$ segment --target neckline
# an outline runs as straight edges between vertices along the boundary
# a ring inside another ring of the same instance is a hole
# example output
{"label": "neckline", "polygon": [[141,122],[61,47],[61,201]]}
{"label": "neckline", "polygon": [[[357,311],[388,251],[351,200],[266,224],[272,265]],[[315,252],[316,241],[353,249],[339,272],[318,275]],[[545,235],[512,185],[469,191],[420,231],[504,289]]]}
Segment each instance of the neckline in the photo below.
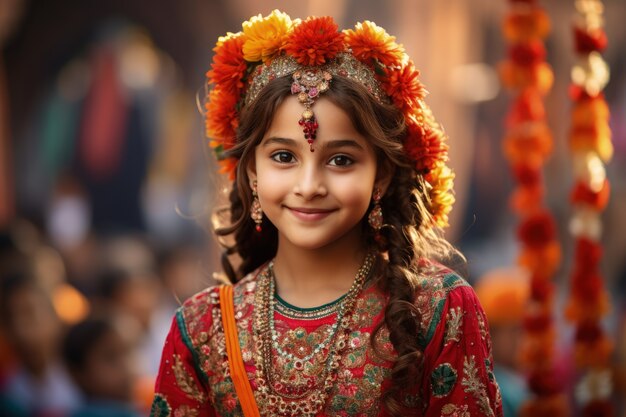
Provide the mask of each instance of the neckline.
{"label": "neckline", "polygon": [[347,292],[335,300],[320,306],[303,308],[305,307],[299,307],[289,303],[280,296],[276,290],[274,296],[277,302],[287,309],[302,313],[312,313],[317,312],[320,310],[325,310],[334,307],[338,304],[347,296]]}

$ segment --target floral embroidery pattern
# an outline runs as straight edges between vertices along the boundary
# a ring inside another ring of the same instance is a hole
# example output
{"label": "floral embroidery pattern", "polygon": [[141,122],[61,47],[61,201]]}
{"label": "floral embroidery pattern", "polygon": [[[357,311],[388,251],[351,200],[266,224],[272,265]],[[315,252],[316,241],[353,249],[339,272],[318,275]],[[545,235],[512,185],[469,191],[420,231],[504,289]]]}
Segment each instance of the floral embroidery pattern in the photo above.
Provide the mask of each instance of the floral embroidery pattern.
{"label": "floral embroidery pattern", "polygon": [[473,395],[480,410],[486,415],[492,417],[494,414],[490,404],[485,385],[481,381],[478,375],[478,370],[476,367],[475,358],[473,354],[471,357],[465,357],[463,366],[464,374],[462,384],[465,388],[464,391]]}
{"label": "floral embroidery pattern", "polygon": [[172,367],[178,385],[181,390],[191,398],[199,402],[204,402],[205,398],[204,394],[200,391],[193,378],[187,371],[184,366],[181,360],[180,355],[174,355],[174,364]]}
{"label": "floral embroidery pattern", "polygon": [[[176,352],[170,354],[164,378],[170,378],[164,386],[177,387],[176,398],[169,390],[166,397],[155,397],[152,415],[159,417],[205,416],[206,407],[223,417],[238,417],[242,411],[230,377],[217,288],[212,288],[193,297],[179,310],[177,327],[181,332]],[[377,288],[371,285],[360,294],[349,326],[351,333],[339,362],[340,369],[321,415],[373,417],[378,416],[382,410],[381,393],[391,377],[391,361],[396,356],[387,327],[383,325],[377,333],[373,331],[383,319],[386,296]],[[485,358],[482,350],[470,351],[457,362],[439,356],[436,369],[428,371],[414,386],[408,387],[401,400],[408,406],[418,407],[424,412],[434,398],[445,398],[445,405],[440,415],[467,417],[476,414],[496,415],[489,407],[499,404],[493,390],[497,383],[486,380],[489,374],[477,373],[476,362],[482,367]],[[478,322],[465,320],[466,312],[458,305],[471,296],[471,290],[461,289],[451,298],[451,291],[468,285],[464,280],[446,270],[441,269],[424,276],[423,282],[416,296],[416,305],[422,314],[420,337],[428,344],[432,340],[438,347],[453,341],[462,341],[470,322],[478,332]],[[275,325],[282,349],[294,357],[302,359],[325,337],[334,317],[293,319],[275,312]],[[234,289],[236,322],[245,367],[256,397],[255,341],[253,334],[256,286],[255,276],[251,274],[236,284]],[[319,353],[308,360],[287,360],[274,351],[272,362],[286,380],[304,388],[319,383]],[[375,335],[376,350],[372,348],[371,339]],[[457,390],[463,371],[462,390]],[[436,350],[436,355],[444,355],[442,351]],[[468,400],[470,394],[476,401]]]}
{"label": "floral embroidery pattern", "polygon": [[447,344],[452,341],[459,342],[461,338],[463,332],[461,328],[463,316],[463,313],[460,306],[455,307],[457,308],[451,308],[446,315],[446,330],[445,335],[444,344]]}
{"label": "floral embroidery pattern", "polygon": [[453,404],[447,404],[442,407],[441,414],[442,417],[472,417],[468,409],[468,405],[464,405],[460,406]]}
{"label": "floral embroidery pattern", "polygon": [[165,397],[160,394],[156,394],[153,401],[150,412],[150,417],[170,417],[171,413],[171,408],[168,403]]}
{"label": "floral embroidery pattern", "polygon": [[477,311],[476,314],[478,322],[480,332],[482,340],[486,341],[488,333],[487,328],[484,317],[483,316],[480,311]]}
{"label": "floral embroidery pattern", "polygon": [[182,406],[174,411],[174,413],[173,417],[196,417],[199,415],[199,411],[196,409],[194,409],[187,405],[182,405]]}
{"label": "floral embroidery pattern", "polygon": [[457,372],[449,363],[445,363],[436,367],[431,374],[431,388],[432,392],[435,397],[443,397],[447,395],[452,391],[457,380]]}

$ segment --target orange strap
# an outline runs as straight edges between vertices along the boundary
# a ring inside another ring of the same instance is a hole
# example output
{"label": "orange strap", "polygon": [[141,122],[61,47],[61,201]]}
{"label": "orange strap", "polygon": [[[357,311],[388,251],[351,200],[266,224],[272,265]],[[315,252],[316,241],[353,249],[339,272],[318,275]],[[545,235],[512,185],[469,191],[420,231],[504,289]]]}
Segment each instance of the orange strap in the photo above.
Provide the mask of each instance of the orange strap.
{"label": "orange strap", "polygon": [[252,390],[244,365],[238,338],[234,311],[233,288],[231,285],[222,285],[220,288],[220,303],[223,327],[225,336],[229,367],[235,390],[245,417],[260,417],[260,415]]}

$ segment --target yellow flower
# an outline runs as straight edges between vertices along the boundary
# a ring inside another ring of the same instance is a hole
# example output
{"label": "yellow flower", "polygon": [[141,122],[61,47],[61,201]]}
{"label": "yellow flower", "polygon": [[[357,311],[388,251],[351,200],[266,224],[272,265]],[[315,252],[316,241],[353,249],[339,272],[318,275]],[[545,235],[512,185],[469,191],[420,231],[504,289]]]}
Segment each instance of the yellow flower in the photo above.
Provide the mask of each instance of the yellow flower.
{"label": "yellow flower", "polygon": [[266,62],[278,54],[284,45],[287,35],[292,26],[292,22],[288,14],[275,10],[266,17],[262,17],[260,14],[243,23],[243,32],[246,37],[246,41],[243,45],[243,54],[245,60],[251,62],[262,61]]}
{"label": "yellow flower", "polygon": [[395,42],[395,37],[388,34],[384,28],[378,26],[374,23],[369,21],[365,21],[356,24],[355,29],[344,30],[346,41],[352,50],[355,57],[363,62],[369,63],[370,60],[375,59],[386,66],[401,66],[408,57],[404,52],[403,46]]}

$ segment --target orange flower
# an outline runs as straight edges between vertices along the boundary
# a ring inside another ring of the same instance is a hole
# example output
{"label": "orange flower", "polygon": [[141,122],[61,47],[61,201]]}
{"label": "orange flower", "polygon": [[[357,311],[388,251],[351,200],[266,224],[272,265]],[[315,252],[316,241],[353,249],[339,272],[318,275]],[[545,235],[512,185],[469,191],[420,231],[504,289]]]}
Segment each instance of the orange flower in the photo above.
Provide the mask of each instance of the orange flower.
{"label": "orange flower", "polygon": [[365,63],[370,64],[372,60],[376,60],[388,67],[401,65],[406,56],[402,45],[397,44],[394,36],[390,36],[384,29],[369,21],[366,21],[357,23],[354,30],[344,30],[345,38],[355,57]]}
{"label": "orange flower", "polygon": [[226,158],[218,160],[218,163],[220,167],[219,172],[223,174],[227,174],[230,181],[234,181],[235,177],[236,168],[238,163],[238,160],[234,158]]}
{"label": "orange flower", "polygon": [[243,80],[247,66],[242,53],[242,48],[245,38],[241,33],[234,34],[230,33],[224,37],[220,37],[218,42],[214,50],[216,52],[211,65],[212,69],[206,73],[210,83],[218,85],[223,89],[238,97],[244,86]]}
{"label": "orange flower", "polygon": [[538,397],[528,401],[523,404],[519,412],[519,417],[567,417],[571,415],[571,410],[570,410],[567,396],[560,394],[557,394],[546,397]]}
{"label": "orange flower", "polygon": [[545,106],[542,97],[537,90],[531,89],[525,89],[519,96],[515,98],[507,115],[506,120],[507,127],[512,128],[524,122],[535,121],[541,121],[545,120],[546,116]]}
{"label": "orange flower", "polygon": [[613,145],[611,141],[612,134],[608,123],[605,122],[599,123],[592,127],[587,127],[573,128],[570,134],[570,140],[569,144],[572,152],[587,152],[591,151],[597,153],[600,158],[605,162],[607,162],[613,157]]}
{"label": "orange flower", "polygon": [[409,157],[415,162],[417,171],[424,174],[429,172],[447,160],[448,156],[448,146],[445,142],[446,136],[442,130],[434,126],[422,126],[413,115],[409,115],[406,119],[408,130],[408,135],[404,143],[404,147]]}
{"label": "orange flower", "polygon": [[286,44],[284,48],[287,53],[295,58],[301,65],[310,66],[320,65],[332,59],[339,53],[345,50],[344,34],[338,31],[338,27],[332,18],[328,17],[309,17],[294,28],[288,36]]}
{"label": "orange flower", "polygon": [[512,164],[523,163],[534,165],[539,165],[543,164],[552,151],[553,143],[550,129],[545,122],[530,122],[515,127],[507,132],[503,142],[503,150],[506,157]]}
{"label": "orange flower", "polygon": [[422,101],[428,93],[419,79],[419,72],[415,67],[412,61],[408,61],[407,64],[400,68],[391,68],[387,70],[386,75],[382,80],[382,86],[389,97],[391,97],[394,103],[397,107],[406,111],[409,109],[416,109],[420,107]]}
{"label": "orange flower", "polygon": [[507,16],[504,22],[503,32],[507,40],[512,43],[524,42],[535,39],[544,39],[550,31],[550,21],[546,12],[537,7],[529,10],[527,9],[512,13]]}
{"label": "orange flower", "polygon": [[532,248],[528,247],[523,249],[520,253],[518,259],[518,263],[532,271],[538,271],[547,276],[553,276],[560,264],[561,258],[561,249],[559,243],[556,241],[552,241],[539,248]]}
{"label": "orange flower", "polygon": [[605,180],[601,189],[597,191],[592,190],[587,183],[580,181],[577,182],[571,194],[571,201],[575,204],[585,204],[597,211],[603,211],[607,206],[610,194],[610,185],[608,180]]}
{"label": "orange flower", "polygon": [[540,185],[536,186],[521,186],[516,188],[510,197],[509,203],[513,211],[521,215],[528,214],[537,210],[541,206],[545,191],[543,186]]}
{"label": "orange flower", "polygon": [[208,102],[206,104],[206,133],[207,137],[215,139],[210,142],[210,146],[215,150],[219,157],[222,151],[230,149],[234,145],[236,129],[238,126],[238,115],[236,109],[237,100],[236,97],[219,87],[215,87],[209,94]]}
{"label": "orange flower", "polygon": [[608,123],[610,117],[608,105],[603,97],[599,96],[594,97],[582,98],[575,103],[572,113],[572,120],[573,126],[581,128],[586,127],[592,127],[601,123]]}
{"label": "orange flower", "polygon": [[549,64],[542,62],[527,66],[518,65],[511,61],[504,61],[499,66],[498,70],[504,86],[513,90],[522,90],[526,88],[534,88],[544,96],[551,88],[554,81],[554,74]]}
{"label": "orange flower", "polygon": [[263,18],[260,14],[243,23],[243,32],[246,37],[243,46],[243,55],[245,59],[250,62],[262,61],[267,62],[279,53],[285,43],[289,31],[292,25],[292,21],[288,15],[277,10],[275,10],[269,15]]}

